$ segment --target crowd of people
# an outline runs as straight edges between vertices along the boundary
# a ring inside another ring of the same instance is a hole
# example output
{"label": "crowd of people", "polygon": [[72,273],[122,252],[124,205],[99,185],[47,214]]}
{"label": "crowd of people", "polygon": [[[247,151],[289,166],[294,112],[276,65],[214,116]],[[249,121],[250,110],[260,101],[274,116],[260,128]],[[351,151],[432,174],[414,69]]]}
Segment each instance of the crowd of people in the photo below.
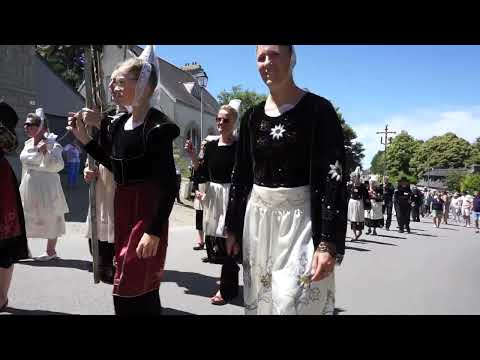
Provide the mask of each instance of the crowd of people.
{"label": "crowd of people", "polygon": [[[209,299],[213,305],[222,305],[238,296],[240,263],[243,268],[245,314],[333,314],[335,306],[335,267],[343,261],[348,220],[354,233],[353,241],[359,240],[366,225],[366,234],[377,235],[380,228],[390,230],[393,213],[397,217],[398,231],[410,233],[410,222],[431,214],[436,228],[449,220],[448,212],[452,212],[454,221],[464,218],[465,226],[470,226],[470,215],[474,214],[477,231],[480,212],[480,196],[441,193],[411,187],[407,179],[401,178],[396,189],[385,176],[381,185],[375,176],[363,183],[359,167],[349,177],[345,172],[345,151],[342,127],[336,111],[328,100],[298,87],[293,78],[296,56],[294,45],[257,45],[255,49],[257,69],[269,92],[266,100],[248,109],[240,116],[240,101],[235,99],[220,108],[216,118],[218,136],[208,137],[203,141],[198,156],[190,140],[185,143],[185,149],[192,162],[195,193],[196,251],[205,249],[207,254],[203,262],[222,264],[218,291]],[[114,311],[118,315],[161,315],[160,291],[168,245],[169,219],[175,200],[180,203],[179,191],[181,175],[173,156],[173,143],[181,131],[163,112],[160,105],[160,72],[153,46],[148,45],[141,55],[119,63],[111,75],[109,89],[117,110],[102,114],[87,108],[69,113],[67,128],[77,140],[63,148],[49,129],[42,109],[27,115],[23,128],[28,138],[20,155],[23,169],[20,186],[4,155],[17,149],[15,126],[19,120],[15,110],[0,102],[0,184],[3,195],[0,204],[0,312],[6,308],[14,263],[33,257],[28,248],[27,238],[47,238],[46,252],[34,258],[39,261],[50,261],[58,257],[56,249],[57,239],[66,233],[65,215],[69,210],[62,188],[59,173],[65,166],[68,174],[68,186],[75,188],[83,150],[90,156],[82,173],[85,183],[95,182],[95,213],[89,211],[87,237],[91,253],[98,249],[97,265],[100,281],[112,285]],[[90,128],[98,128],[92,137]]]}
{"label": "crowd of people", "polygon": [[410,183],[406,177],[399,178],[397,190],[390,184],[388,175],[383,177],[383,183],[379,184],[375,175],[367,181],[362,183],[360,168],[357,168],[351,175],[347,185],[349,194],[348,217],[354,236],[352,242],[359,239],[366,225],[368,229],[367,234],[378,235],[376,229],[385,227],[386,232],[390,230],[392,214],[396,215],[399,233],[411,233],[410,222],[421,222],[420,218],[432,217],[433,227],[439,228],[441,224],[447,224],[451,217],[455,223],[471,228],[471,218],[473,214],[476,230],[479,234],[480,200],[480,192],[476,191],[473,197],[466,191],[461,194],[457,192],[439,191],[426,188],[422,189]]}

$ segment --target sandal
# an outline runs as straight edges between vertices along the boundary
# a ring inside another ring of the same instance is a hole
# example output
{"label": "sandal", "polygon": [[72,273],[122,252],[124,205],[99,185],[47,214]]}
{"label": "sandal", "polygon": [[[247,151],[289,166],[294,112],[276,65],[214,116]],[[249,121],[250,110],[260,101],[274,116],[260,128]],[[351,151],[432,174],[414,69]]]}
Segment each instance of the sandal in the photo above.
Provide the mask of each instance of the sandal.
{"label": "sandal", "polygon": [[194,247],[193,246],[193,250],[204,250],[205,243],[201,244],[200,243],[198,244]]}
{"label": "sandal", "polygon": [[225,305],[226,303],[226,301],[220,296],[222,295],[216,295],[210,299],[212,304],[215,305]]}

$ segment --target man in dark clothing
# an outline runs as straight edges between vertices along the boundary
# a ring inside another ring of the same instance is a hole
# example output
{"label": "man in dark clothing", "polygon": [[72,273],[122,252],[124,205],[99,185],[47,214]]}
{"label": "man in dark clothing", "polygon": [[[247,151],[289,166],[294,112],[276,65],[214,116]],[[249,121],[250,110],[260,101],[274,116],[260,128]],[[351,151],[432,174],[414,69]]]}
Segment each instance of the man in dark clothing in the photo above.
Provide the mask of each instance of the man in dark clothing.
{"label": "man in dark clothing", "polygon": [[383,215],[386,211],[386,220],[385,227],[387,231],[389,230],[391,223],[392,217],[393,197],[395,189],[391,183],[389,183],[389,179],[388,176],[384,176],[383,181],[382,188],[384,196]]}
{"label": "man in dark clothing", "polygon": [[402,177],[399,181],[397,190],[395,190],[393,199],[395,207],[398,225],[399,225],[399,232],[403,233],[405,228],[409,234],[410,233],[410,229],[409,225],[410,221],[410,215],[412,204],[412,193],[408,179]]}
{"label": "man in dark clothing", "polygon": [[420,222],[420,208],[422,204],[423,200],[423,195],[422,193],[418,188],[414,186],[412,190],[412,199],[413,203],[412,212],[412,221],[416,222]]}

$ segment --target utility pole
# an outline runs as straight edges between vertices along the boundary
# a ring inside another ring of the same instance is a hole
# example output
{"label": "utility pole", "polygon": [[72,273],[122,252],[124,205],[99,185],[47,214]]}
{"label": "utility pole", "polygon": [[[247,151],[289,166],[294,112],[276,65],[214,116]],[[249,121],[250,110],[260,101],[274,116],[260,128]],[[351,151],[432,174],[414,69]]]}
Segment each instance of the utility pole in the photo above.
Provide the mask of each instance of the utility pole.
{"label": "utility pole", "polygon": [[383,174],[381,175],[385,176],[386,175],[387,163],[387,150],[388,144],[390,144],[392,140],[392,137],[388,138],[388,135],[391,134],[396,134],[396,132],[392,131],[388,131],[388,123],[385,127],[384,131],[378,132],[375,133],[384,135],[384,139],[382,136],[381,140],[381,144],[383,144],[385,148],[384,151],[384,161]]}

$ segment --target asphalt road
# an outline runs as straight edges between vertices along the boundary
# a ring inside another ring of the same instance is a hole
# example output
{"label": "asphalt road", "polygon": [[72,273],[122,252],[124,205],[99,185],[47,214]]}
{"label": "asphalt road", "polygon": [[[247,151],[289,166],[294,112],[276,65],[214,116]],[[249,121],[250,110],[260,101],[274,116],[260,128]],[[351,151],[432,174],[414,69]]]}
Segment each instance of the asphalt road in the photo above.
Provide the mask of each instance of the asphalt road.
{"label": "asphalt road", "polygon": [[[426,218],[420,223],[411,223],[412,234],[380,230],[378,236],[364,236],[363,241],[351,242],[347,238],[347,250],[343,264],[336,269],[336,308],[339,315],[378,314],[480,314],[480,287],[477,282],[480,275],[480,263],[477,258],[480,253],[480,234],[476,234],[474,229],[455,225],[442,226],[439,230],[432,227],[431,218]],[[111,286],[103,284],[94,285],[90,265],[90,257],[85,233],[86,225],[80,222],[67,222],[67,235],[59,239],[58,252],[61,259],[45,263],[28,260],[15,266],[14,277],[9,296],[10,306],[5,314],[47,315],[64,314],[113,314]],[[165,280],[160,289],[161,299],[165,314],[178,315],[198,314],[241,315],[243,310],[241,297],[224,306],[212,306],[208,300],[216,291],[221,265],[207,264],[200,261],[205,251],[193,251],[194,239],[194,210],[187,206],[175,205],[171,218],[170,238],[167,256]],[[32,239],[28,241],[34,257],[44,251],[46,240]],[[393,221],[392,230],[397,225]]]}

